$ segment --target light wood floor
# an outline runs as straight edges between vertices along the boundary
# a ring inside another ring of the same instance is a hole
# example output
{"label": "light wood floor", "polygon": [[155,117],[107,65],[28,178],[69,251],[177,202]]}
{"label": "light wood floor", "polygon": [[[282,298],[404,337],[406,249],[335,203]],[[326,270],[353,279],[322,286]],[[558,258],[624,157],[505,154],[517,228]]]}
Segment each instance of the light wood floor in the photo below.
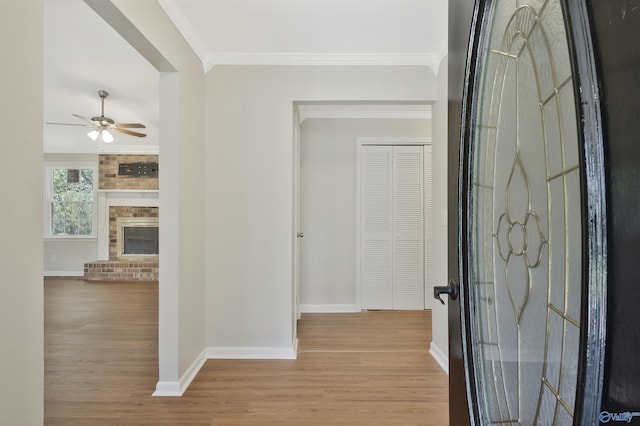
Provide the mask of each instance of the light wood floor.
{"label": "light wood floor", "polygon": [[367,312],[352,314],[303,314],[299,324],[299,351],[297,360],[208,360],[183,397],[150,397],[158,377],[157,338],[158,292],[156,283],[88,283],[73,279],[46,279],[45,287],[45,424],[106,425],[377,425],[446,425],[448,421],[447,377],[428,353],[431,325],[430,312]]}

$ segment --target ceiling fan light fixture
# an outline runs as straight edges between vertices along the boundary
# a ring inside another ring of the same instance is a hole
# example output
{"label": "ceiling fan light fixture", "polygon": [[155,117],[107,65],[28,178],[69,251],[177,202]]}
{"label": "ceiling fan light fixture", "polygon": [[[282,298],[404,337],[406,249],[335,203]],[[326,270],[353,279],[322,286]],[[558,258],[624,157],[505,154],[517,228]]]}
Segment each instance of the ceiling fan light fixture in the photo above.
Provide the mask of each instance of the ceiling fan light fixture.
{"label": "ceiling fan light fixture", "polygon": [[142,129],[147,127],[140,123],[117,123],[112,119],[104,115],[104,100],[110,94],[103,90],[97,91],[101,99],[101,115],[90,118],[77,114],[71,114],[75,117],[83,121],[85,124],[53,123],[46,123],[49,124],[76,125],[94,128],[86,134],[93,142],[98,141],[100,144],[105,143],[110,143],[114,141],[113,134],[107,130],[112,130],[124,134],[137,137],[146,137],[146,134],[131,130],[128,128]]}
{"label": "ceiling fan light fixture", "polygon": [[97,139],[100,133],[100,132],[96,130],[93,130],[88,133],[87,134],[88,138],[89,136],[94,142]]}
{"label": "ceiling fan light fixture", "polygon": [[95,141],[99,138],[101,142],[106,143],[110,143],[114,141],[114,137],[112,136],[110,132],[105,129],[100,129],[102,130],[93,130],[86,134],[94,141]]}
{"label": "ceiling fan light fixture", "polygon": [[111,134],[111,133],[106,130],[102,130],[102,141],[105,143],[110,143],[114,141],[114,137]]}

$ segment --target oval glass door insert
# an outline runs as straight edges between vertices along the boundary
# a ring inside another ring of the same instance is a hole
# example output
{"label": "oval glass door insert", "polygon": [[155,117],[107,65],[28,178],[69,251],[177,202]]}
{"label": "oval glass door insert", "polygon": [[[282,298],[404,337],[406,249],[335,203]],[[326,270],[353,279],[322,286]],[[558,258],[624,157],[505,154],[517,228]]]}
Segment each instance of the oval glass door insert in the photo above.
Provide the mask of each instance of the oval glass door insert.
{"label": "oval glass door insert", "polygon": [[481,424],[564,425],[573,423],[576,395],[581,326],[582,234],[580,159],[572,74],[563,13],[559,0],[495,0],[487,3],[484,34],[480,38],[478,70],[473,105],[468,177],[468,287],[473,380]]}

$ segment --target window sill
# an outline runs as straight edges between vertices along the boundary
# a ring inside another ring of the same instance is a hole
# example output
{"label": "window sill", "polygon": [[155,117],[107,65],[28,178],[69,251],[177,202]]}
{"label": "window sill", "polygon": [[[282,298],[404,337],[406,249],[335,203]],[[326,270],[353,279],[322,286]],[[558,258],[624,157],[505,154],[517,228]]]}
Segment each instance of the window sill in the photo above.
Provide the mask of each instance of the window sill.
{"label": "window sill", "polygon": [[44,239],[45,242],[67,242],[71,241],[82,242],[97,242],[97,239],[98,240],[96,236],[78,237],[68,236],[54,237],[50,236],[45,236]]}

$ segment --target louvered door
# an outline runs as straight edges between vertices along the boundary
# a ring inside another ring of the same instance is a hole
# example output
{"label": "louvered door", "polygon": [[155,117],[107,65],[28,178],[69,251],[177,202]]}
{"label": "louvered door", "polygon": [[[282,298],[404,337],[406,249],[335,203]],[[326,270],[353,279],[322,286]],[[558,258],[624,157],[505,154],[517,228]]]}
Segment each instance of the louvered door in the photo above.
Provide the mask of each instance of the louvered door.
{"label": "louvered door", "polygon": [[392,193],[392,146],[364,146],[362,153],[362,246],[362,309],[392,309]]}
{"label": "louvered door", "polygon": [[364,146],[362,153],[362,274],[362,309],[424,309],[424,162],[422,146]]}
{"label": "louvered door", "polygon": [[393,211],[393,248],[393,309],[424,309],[424,231],[423,146],[394,146],[392,150],[393,156],[392,168],[393,182]]}
{"label": "louvered door", "polygon": [[425,172],[423,178],[424,194],[424,210],[425,242],[424,246],[425,254],[424,258],[425,260],[424,270],[425,274],[424,279],[425,283],[424,290],[424,308],[429,309],[435,301],[433,297],[434,280],[432,270],[433,272],[433,195],[432,188],[433,184],[432,165],[432,146],[428,145],[424,147],[424,154]]}

